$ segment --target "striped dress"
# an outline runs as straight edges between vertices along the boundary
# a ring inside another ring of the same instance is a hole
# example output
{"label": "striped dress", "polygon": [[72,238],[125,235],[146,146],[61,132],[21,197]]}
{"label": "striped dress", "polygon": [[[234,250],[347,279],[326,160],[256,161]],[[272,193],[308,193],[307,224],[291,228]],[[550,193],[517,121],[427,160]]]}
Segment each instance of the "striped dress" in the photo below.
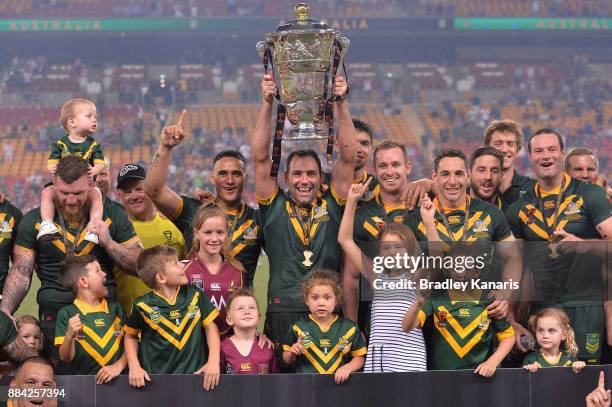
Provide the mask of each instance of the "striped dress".
{"label": "striped dress", "polygon": [[[374,289],[374,297],[372,305],[370,339],[364,372],[369,373],[417,371],[426,371],[426,348],[421,329],[415,329],[407,333],[402,331],[401,322],[406,312],[414,302],[415,298],[414,290],[406,289]],[[393,282],[411,278],[411,274],[394,277],[390,277],[386,274],[379,274],[378,279],[382,282]]]}

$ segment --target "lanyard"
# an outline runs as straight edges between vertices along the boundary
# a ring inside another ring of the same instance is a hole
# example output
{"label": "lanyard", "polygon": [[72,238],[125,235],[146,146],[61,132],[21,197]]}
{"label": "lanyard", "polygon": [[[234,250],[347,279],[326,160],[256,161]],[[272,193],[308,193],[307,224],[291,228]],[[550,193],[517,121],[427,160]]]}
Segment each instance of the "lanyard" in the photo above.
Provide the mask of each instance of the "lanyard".
{"label": "lanyard", "polygon": [[[444,207],[440,201],[438,201],[440,204],[439,211],[441,215],[449,236],[449,238],[453,246],[455,245],[454,234],[451,229],[445,213]],[[461,239],[461,243],[465,243],[467,236],[467,232],[470,214],[469,204],[470,204],[469,200],[470,199],[466,198],[466,207],[463,226],[463,233]]]}
{"label": "lanyard", "polygon": [[69,248],[69,252],[66,253],[68,259],[73,256],[77,246],[81,234],[86,223],[85,221],[82,221],[75,235],[75,240],[73,244],[70,244],[67,237],[68,232],[66,228],[65,223],[62,216],[58,210],[59,219],[62,230],[61,231],[61,235],[66,249]]}
{"label": "lanyard", "polygon": [[560,203],[564,194],[565,180],[566,182],[565,176],[564,176],[560,187],[560,191],[557,197],[555,205],[553,223],[551,227],[549,227],[548,222],[543,210],[543,204],[542,199],[541,188],[538,183],[536,190],[536,195],[538,199],[538,208],[542,216],[545,230],[548,236],[550,241],[554,240],[553,232],[555,231],[558,223],[558,211],[560,207]]}

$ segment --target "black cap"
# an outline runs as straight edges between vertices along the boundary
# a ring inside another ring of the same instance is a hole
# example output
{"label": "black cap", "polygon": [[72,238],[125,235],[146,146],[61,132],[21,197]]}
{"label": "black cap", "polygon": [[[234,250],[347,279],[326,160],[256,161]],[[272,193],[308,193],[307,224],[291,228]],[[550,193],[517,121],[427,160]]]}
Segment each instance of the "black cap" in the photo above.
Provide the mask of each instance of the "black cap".
{"label": "black cap", "polygon": [[117,188],[121,189],[121,184],[125,182],[126,180],[131,179],[137,179],[141,180],[146,178],[146,170],[141,166],[137,164],[126,164],[121,168],[117,177]]}

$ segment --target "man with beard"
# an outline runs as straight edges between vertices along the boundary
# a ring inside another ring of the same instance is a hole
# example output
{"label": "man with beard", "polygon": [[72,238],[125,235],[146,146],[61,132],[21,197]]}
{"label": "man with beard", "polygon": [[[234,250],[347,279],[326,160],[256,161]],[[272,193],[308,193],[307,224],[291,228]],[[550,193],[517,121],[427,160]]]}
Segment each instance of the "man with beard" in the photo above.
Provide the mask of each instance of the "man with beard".
{"label": "man with beard", "polygon": [[[522,263],[519,252],[513,245],[514,238],[503,212],[496,206],[477,198],[468,196],[467,187],[469,176],[467,169],[467,158],[460,149],[445,149],[435,158],[432,179],[437,185],[438,195],[433,201],[436,208],[435,219],[444,252],[469,249],[470,253],[476,252],[480,255],[487,257],[484,269],[480,270],[480,277],[484,280],[490,280],[491,256],[485,256],[494,250],[495,257],[499,256],[504,265],[501,282],[520,282],[522,270]],[[497,298],[487,308],[490,316],[496,318],[505,317],[508,309],[509,290],[500,290],[491,294]],[[419,211],[413,211],[408,221],[418,241],[427,242],[426,231]]]}
{"label": "man with beard", "polygon": [[41,328],[47,348],[45,350],[51,358],[57,358],[57,349],[53,345],[56,315],[59,310],[74,301],[74,295],[61,284],[60,266],[67,257],[91,253],[97,259],[106,275],[106,284],[109,290],[109,299],[115,299],[115,283],[113,273],[114,263],[125,271],[135,274],[135,261],[143,247],[124,211],[113,205],[104,204],[103,220],[90,222],[89,229],[99,237],[99,245],[83,240],[88,219],[87,196],[90,187],[87,162],[77,156],[67,156],[60,159],[54,179],[54,184],[57,194],[56,210],[54,221],[60,232],[57,238],[41,241],[36,238],[41,221],[40,208],[36,208],[27,213],[20,224],[15,242],[14,253],[15,260],[10,269],[3,291],[0,309],[10,315],[16,310],[29,290],[32,274],[35,269],[42,284],[37,295]]}
{"label": "man with beard", "polygon": [[[213,170],[210,175],[210,182],[215,185],[216,196],[211,202],[224,211],[229,221],[232,255],[241,263],[245,270],[245,285],[251,288],[259,256],[263,243],[258,211],[248,206],[242,199],[243,189],[247,182],[246,160],[242,154],[235,150],[225,150],[216,155],[213,161]],[[202,203],[197,199],[179,195],[167,185],[167,176],[172,150],[184,140],[186,134],[182,124],[187,111],[183,110],[176,125],[164,127],[160,137],[160,144],[151,164],[145,182],[145,191],[159,211],[173,222],[182,233],[186,242],[189,251],[193,242],[193,228],[196,215]]]}
{"label": "man with beard", "polygon": [[103,197],[104,204],[114,205],[122,209],[123,209],[121,204],[113,200],[109,197],[110,185],[111,174],[110,172],[111,168],[111,164],[109,158],[105,154],[104,159],[104,166],[100,172],[95,179],[94,184],[101,192]]}
{"label": "man with beard", "polygon": [[518,199],[521,194],[531,189],[535,184],[535,180],[520,174],[515,170],[515,162],[522,145],[523,135],[520,124],[512,120],[506,119],[492,121],[484,132],[484,145],[493,147],[502,153],[504,158],[503,163],[503,175],[500,187],[500,195],[502,206],[502,210],[506,210],[510,205]]}
{"label": "man with beard", "polygon": [[[562,136],[554,129],[541,129],[533,134],[528,145],[529,158],[537,178],[537,184],[509,208],[506,214],[516,237],[528,241],[525,258],[529,260],[530,271],[533,281],[533,300],[530,311],[532,315],[540,309],[551,306],[562,307],[570,318],[579,349],[578,358],[589,363],[597,363],[600,356],[604,324],[603,313],[604,279],[601,260],[609,257],[606,241],[612,240],[612,218],[609,204],[601,188],[572,178],[564,172],[564,149]],[[526,333],[523,327],[517,326],[518,330]]]}
{"label": "man with beard", "polygon": [[272,161],[269,153],[272,133],[270,120],[276,85],[271,75],[265,75],[261,83],[263,99],[252,141],[252,148],[255,176],[255,191],[260,207],[267,252],[270,263],[270,274],[268,290],[268,306],[265,325],[265,334],[275,342],[280,343],[285,339],[290,327],[295,321],[308,315],[307,308],[299,294],[299,287],[305,276],[312,270],[323,268],[339,271],[341,261],[341,250],[337,240],[338,232],[346,197],[354,175],[354,167],[357,148],[354,129],[345,95],[348,88],[347,82],[341,77],[336,77],[333,93],[335,97],[335,110],[339,125],[337,145],[339,155],[334,164],[329,188],[321,193],[320,188],[323,178],[320,159],[314,150],[295,150],[288,156],[285,180],[288,187],[288,192],[280,190],[277,177],[270,176]]}
{"label": "man with beard", "polygon": [[492,147],[487,146],[483,146],[476,149],[470,157],[470,196],[474,198],[478,198],[488,202],[500,208],[502,207],[502,202],[499,196],[499,190],[503,176],[503,164],[504,158],[499,151]]}
{"label": "man with beard", "polygon": [[14,261],[13,254],[13,250],[15,239],[17,234],[18,226],[23,216],[22,212],[18,208],[2,197],[0,197],[0,290],[3,288],[5,280],[9,270],[9,261]]}
{"label": "man with beard", "polygon": [[[121,168],[117,177],[117,184],[118,194],[132,224],[144,247],[148,248],[158,245],[168,245],[176,248],[180,260],[187,256],[183,235],[171,221],[158,213],[151,200],[146,194],[144,185],[146,174],[145,168],[137,164],[126,164]],[[141,279],[118,270],[115,277],[117,284],[117,300],[128,315],[130,311],[135,298],[152,290]]]}

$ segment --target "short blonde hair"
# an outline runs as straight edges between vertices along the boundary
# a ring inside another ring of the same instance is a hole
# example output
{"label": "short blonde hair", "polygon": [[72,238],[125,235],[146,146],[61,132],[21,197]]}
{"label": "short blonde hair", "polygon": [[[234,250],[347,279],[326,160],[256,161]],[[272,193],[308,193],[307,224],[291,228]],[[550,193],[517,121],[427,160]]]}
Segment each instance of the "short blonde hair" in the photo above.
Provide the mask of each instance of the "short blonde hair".
{"label": "short blonde hair", "polygon": [[95,108],[95,103],[87,99],[81,98],[75,98],[69,100],[65,102],[61,108],[59,120],[63,128],[67,131],[69,130],[67,124],[67,122],[70,118],[75,116],[75,110],[78,105],[87,104],[92,104]]}
{"label": "short blonde hair", "polygon": [[484,145],[489,146],[491,142],[492,137],[495,132],[512,133],[515,137],[518,149],[520,151],[522,143],[524,136],[521,127],[519,123],[513,120],[509,119],[505,119],[501,120],[492,120],[484,131]]}
{"label": "short blonde hair", "polygon": [[166,264],[178,259],[178,252],[174,247],[165,245],[159,245],[145,249],[139,255],[136,262],[136,270],[139,277],[147,286],[153,289],[157,289],[156,275],[164,273]]}

